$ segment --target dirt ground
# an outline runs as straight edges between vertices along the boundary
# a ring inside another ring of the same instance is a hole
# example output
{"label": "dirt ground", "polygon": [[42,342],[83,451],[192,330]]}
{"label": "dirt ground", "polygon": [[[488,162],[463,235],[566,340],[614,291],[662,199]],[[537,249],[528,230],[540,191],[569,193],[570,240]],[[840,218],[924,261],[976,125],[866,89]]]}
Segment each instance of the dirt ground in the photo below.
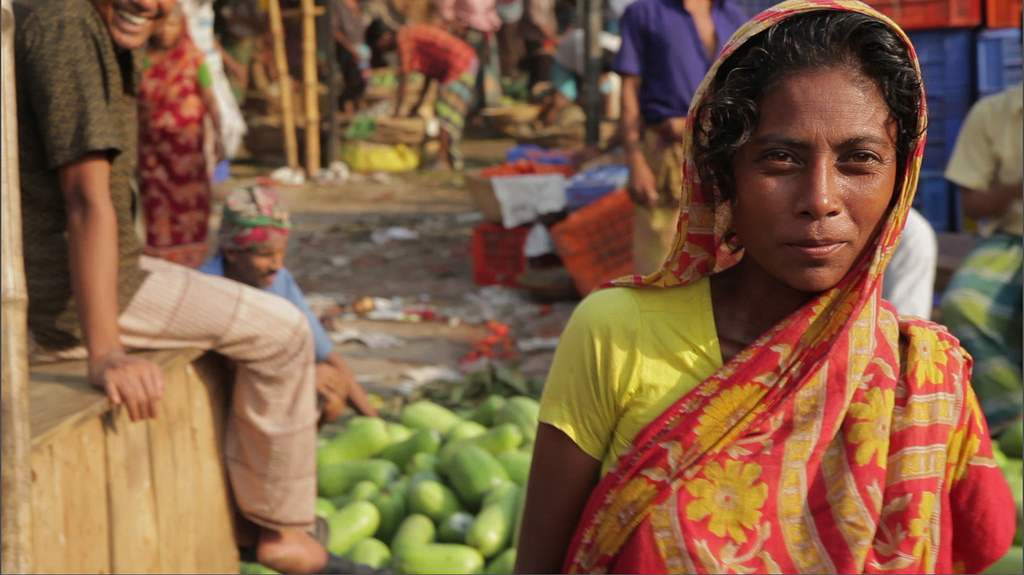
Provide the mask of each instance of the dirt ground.
{"label": "dirt ground", "polygon": [[[473,227],[484,220],[469,198],[459,173],[416,172],[389,176],[356,176],[340,186],[308,182],[302,186],[275,186],[290,207],[294,226],[286,263],[357,376],[368,390],[384,397],[410,394],[421,386],[437,380],[449,380],[498,365],[508,366],[533,379],[543,379],[550,364],[554,342],[575,306],[575,301],[542,302],[523,289],[473,285],[471,242]],[[468,168],[498,164],[513,141],[476,139],[463,142]],[[233,164],[230,179],[216,188],[215,197],[221,199],[232,186],[251,182],[278,167],[240,161]],[[511,341],[491,359],[467,360],[475,350],[482,355],[499,324],[508,326]],[[376,310],[367,315],[353,312],[357,300],[375,297]],[[390,229],[417,239],[388,239],[383,236]]]}

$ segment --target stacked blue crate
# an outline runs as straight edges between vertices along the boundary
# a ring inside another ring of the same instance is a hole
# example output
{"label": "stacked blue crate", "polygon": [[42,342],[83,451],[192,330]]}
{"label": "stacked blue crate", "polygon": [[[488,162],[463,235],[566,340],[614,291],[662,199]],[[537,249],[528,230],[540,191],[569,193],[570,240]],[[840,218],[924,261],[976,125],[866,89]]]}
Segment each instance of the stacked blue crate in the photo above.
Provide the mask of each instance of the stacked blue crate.
{"label": "stacked blue crate", "polygon": [[570,211],[574,211],[591,203],[604,196],[625,186],[628,180],[629,174],[628,167],[624,165],[607,165],[596,167],[574,175],[568,181],[566,190],[567,206]]}
{"label": "stacked blue crate", "polygon": [[747,14],[748,18],[752,18],[761,12],[781,2],[783,0],[736,0],[733,2],[737,5]]}
{"label": "stacked blue crate", "polygon": [[997,93],[1009,86],[1020,83],[1024,74],[1024,46],[1022,46],[1022,31],[1018,28],[980,30],[976,43],[977,71],[977,89],[979,98]]}
{"label": "stacked blue crate", "polygon": [[953,188],[943,177],[943,172],[954,147],[957,135],[971,105],[974,80],[972,49],[973,38],[972,31],[967,29],[937,29],[907,32],[917,52],[924,79],[929,116],[928,131],[920,181],[914,205],[930,222],[937,232],[955,231],[958,227],[957,200]]}

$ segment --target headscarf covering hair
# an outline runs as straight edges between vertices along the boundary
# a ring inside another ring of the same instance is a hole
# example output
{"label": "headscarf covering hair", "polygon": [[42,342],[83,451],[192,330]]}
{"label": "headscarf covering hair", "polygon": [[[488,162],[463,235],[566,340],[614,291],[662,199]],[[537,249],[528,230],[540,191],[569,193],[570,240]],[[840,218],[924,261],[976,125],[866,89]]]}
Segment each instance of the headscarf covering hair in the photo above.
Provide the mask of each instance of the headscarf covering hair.
{"label": "headscarf covering hair", "polygon": [[[924,147],[924,133],[905,164],[896,199],[878,236],[839,284],[814,298],[770,330],[646,426],[593,490],[566,555],[564,572],[688,573],[870,573],[978,572],[1006,553],[1016,528],[1011,495],[993,458],[987,429],[969,380],[971,359],[943,328],[921,319],[902,318],[880,297],[882,273],[898,242],[917,184]],[[685,138],[681,212],[673,248],[662,269],[648,277],[627,276],[605,286],[664,288],[690,283],[733,266],[744,254],[729,242],[731,220],[728,202],[717,206],[714,187],[701,181],[693,157],[696,113],[715,88],[713,79],[725,60],[751,38],[793,16],[817,10],[855,11],[878,18],[902,39],[920,79],[920,69],[910,41],[895,23],[862,3],[849,0],[787,0],[759,14],[733,34],[692,101]],[[926,112],[922,90],[918,125],[925,126]]]}
{"label": "headscarf covering hair", "polygon": [[218,246],[224,250],[244,250],[258,248],[276,235],[288,236],[291,226],[289,215],[277,193],[272,189],[264,186],[252,185],[234,188],[227,197],[223,208],[222,219],[218,235]]}

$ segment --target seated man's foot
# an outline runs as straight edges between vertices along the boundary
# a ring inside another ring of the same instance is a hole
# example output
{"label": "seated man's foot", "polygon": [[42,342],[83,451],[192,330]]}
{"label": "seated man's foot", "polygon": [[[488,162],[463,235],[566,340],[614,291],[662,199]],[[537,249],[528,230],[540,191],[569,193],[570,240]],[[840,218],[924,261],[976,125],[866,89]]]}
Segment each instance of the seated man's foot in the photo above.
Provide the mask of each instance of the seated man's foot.
{"label": "seated man's foot", "polygon": [[273,530],[261,527],[256,552],[258,563],[284,574],[323,573],[328,563],[328,553],[324,546],[315,539],[313,535],[302,529],[295,529]]}

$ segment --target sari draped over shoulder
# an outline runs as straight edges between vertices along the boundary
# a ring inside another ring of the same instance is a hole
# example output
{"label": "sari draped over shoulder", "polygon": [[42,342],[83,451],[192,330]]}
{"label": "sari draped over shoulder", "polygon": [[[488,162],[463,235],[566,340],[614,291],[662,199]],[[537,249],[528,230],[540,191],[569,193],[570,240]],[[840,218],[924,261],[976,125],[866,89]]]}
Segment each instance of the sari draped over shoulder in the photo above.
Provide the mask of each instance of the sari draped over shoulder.
{"label": "sari draped over shoulder", "polygon": [[[986,424],[969,383],[971,359],[946,329],[925,320],[900,318],[880,296],[882,272],[897,244],[916,188],[924,145],[923,136],[904,171],[899,197],[873,246],[838,285],[823,293],[786,318],[644,428],[593,491],[563,564],[566,572],[670,573],[928,573],[977,572],[1003,555],[1014,537],[1015,515],[1011,494],[993,457]],[[699,180],[692,156],[694,112],[711,91],[719,65],[745,41],[792,15],[813,10],[849,10],[869,13],[891,26],[907,44],[918,68],[911,43],[896,25],[860,2],[840,0],[789,0],[760,14],[736,32],[703,82],[692,104],[684,147],[682,206],[674,247],[663,269],[651,275],[623,277],[610,285],[664,287],[688,283],[730,267],[743,256],[722,241],[729,226],[728,209],[712,207],[713,189]]]}

